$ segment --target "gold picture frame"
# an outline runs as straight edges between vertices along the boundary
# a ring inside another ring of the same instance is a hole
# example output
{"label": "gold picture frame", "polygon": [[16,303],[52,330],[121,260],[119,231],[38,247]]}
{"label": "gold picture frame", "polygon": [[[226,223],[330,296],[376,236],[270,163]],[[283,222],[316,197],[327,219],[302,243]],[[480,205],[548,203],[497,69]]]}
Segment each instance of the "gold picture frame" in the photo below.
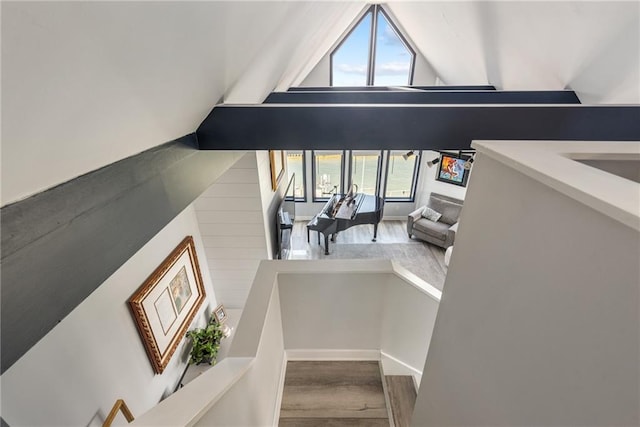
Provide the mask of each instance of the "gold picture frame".
{"label": "gold picture frame", "polygon": [[274,192],[277,188],[278,184],[284,173],[285,169],[285,152],[281,150],[269,150],[270,163],[271,167],[271,172],[272,188]]}
{"label": "gold picture frame", "polygon": [[168,364],[173,354],[184,337],[188,328],[205,298],[205,291],[192,236],[187,236],[171,253],[135,292],[128,301],[137,327],[155,373],[161,374]]}

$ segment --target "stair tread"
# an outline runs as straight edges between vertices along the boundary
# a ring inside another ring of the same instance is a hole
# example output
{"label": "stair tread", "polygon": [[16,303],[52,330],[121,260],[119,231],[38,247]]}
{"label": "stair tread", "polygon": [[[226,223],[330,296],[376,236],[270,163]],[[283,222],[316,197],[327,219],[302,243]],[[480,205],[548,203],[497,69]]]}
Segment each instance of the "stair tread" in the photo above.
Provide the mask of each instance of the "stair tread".
{"label": "stair tread", "polygon": [[308,418],[285,418],[280,420],[279,427],[357,427],[361,426],[374,427],[389,427],[389,422],[387,418]]}
{"label": "stair tread", "polygon": [[388,426],[388,417],[379,363],[375,361],[289,361],[287,364],[280,415],[281,422],[287,419],[335,419],[339,418],[350,419],[385,419]]}
{"label": "stair tread", "polygon": [[394,422],[396,427],[409,427],[414,408],[417,394],[412,376],[408,376],[391,375],[385,377],[388,395]]}

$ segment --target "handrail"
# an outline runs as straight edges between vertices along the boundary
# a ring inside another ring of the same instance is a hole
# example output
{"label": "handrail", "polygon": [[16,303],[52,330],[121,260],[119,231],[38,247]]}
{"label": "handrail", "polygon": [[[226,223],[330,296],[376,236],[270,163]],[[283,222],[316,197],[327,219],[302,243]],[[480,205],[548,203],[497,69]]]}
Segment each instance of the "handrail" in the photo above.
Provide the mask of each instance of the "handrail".
{"label": "handrail", "polygon": [[117,399],[113,407],[103,423],[103,427],[110,427],[118,411],[121,411],[129,424],[134,420],[134,417],[129,409],[123,399]]}

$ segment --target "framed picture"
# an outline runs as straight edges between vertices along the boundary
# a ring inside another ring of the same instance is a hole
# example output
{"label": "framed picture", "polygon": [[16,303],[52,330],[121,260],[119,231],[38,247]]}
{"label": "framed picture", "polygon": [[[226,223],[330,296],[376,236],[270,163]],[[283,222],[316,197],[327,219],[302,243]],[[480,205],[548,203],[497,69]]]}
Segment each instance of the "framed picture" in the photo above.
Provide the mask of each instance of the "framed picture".
{"label": "framed picture", "polygon": [[436,179],[440,181],[464,187],[466,187],[469,173],[469,171],[463,167],[469,157],[463,155],[459,157],[455,155],[442,154],[439,163],[439,167]]}
{"label": "framed picture", "polygon": [[192,236],[187,236],[147,279],[131,297],[129,303],[137,327],[155,372],[159,374],[163,372],[180,342],[184,337],[189,326],[205,298],[205,291]]}
{"label": "framed picture", "polygon": [[278,183],[284,173],[285,157],[285,152],[280,150],[269,150],[271,170],[272,189],[275,191],[277,188]]}
{"label": "framed picture", "polygon": [[227,314],[225,309],[223,305],[222,304],[215,308],[213,314],[217,322],[220,324],[224,323],[227,319]]}

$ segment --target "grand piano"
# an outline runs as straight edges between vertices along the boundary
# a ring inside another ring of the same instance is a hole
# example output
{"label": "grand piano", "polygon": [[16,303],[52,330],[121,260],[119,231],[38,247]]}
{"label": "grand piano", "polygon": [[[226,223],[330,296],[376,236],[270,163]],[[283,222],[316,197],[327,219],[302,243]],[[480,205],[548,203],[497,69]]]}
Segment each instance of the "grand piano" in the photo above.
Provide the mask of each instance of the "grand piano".
{"label": "grand piano", "polygon": [[380,197],[359,193],[352,195],[346,195],[334,194],[319,213],[307,224],[307,237],[309,243],[310,237],[310,231],[318,231],[318,242],[320,245],[320,232],[324,235],[325,256],[329,254],[329,236],[333,242],[337,233],[357,225],[370,224],[374,225],[374,232],[372,241],[376,242],[378,224],[383,217],[384,199]]}

